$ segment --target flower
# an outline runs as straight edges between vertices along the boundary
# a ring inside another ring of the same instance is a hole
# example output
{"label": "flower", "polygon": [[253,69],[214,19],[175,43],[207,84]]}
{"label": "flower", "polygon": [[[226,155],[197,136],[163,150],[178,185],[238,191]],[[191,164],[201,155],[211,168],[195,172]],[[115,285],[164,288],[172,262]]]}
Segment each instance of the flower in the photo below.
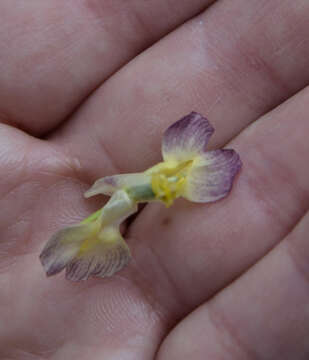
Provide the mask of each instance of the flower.
{"label": "flower", "polygon": [[226,149],[206,151],[206,147],[214,129],[206,118],[195,112],[193,112],[171,125],[164,133],[162,144],[162,153],[163,161],[150,168],[142,173],[110,176],[99,179],[94,184],[84,195],[88,197],[98,194],[110,195],[119,189],[124,188],[132,192],[134,187],[142,192],[141,199],[148,201],[159,200],[170,206],[176,198],[183,197],[191,201],[204,203],[216,201],[224,197],[230,192],[234,178],[241,167],[241,162],[239,156],[234,150]]}
{"label": "flower", "polygon": [[206,203],[216,201],[226,196],[230,191],[235,177],[242,165],[238,154],[233,149],[225,149],[206,151],[206,146],[214,130],[206,118],[196,112],[192,112],[169,127],[163,135],[162,148],[163,161],[140,173],[112,175],[99,179],[94,184],[84,195],[88,197],[99,194],[111,195],[109,202],[101,209],[80,223],[58,231],[47,243],[39,257],[48,276],[56,274],[66,268],[66,277],[71,280],[84,280],[91,276],[97,276],[101,277],[110,276],[124,267],[130,261],[130,251],[119,231],[119,225],[129,216],[137,211],[137,203],[157,201],[163,202],[167,207],[171,206],[175,199],[182,197],[194,202]]}
{"label": "flower", "polygon": [[90,275],[102,277],[110,276],[125,266],[130,261],[130,251],[120,232],[119,227],[120,223],[127,217],[137,211],[137,207],[136,202],[132,201],[125,191],[120,190],[115,192],[106,205],[79,224],[67,227],[56,232],[50,239],[45,246],[40,256],[41,263],[45,269],[47,276],[55,275],[66,268],[66,278],[73,281],[86,280]]}

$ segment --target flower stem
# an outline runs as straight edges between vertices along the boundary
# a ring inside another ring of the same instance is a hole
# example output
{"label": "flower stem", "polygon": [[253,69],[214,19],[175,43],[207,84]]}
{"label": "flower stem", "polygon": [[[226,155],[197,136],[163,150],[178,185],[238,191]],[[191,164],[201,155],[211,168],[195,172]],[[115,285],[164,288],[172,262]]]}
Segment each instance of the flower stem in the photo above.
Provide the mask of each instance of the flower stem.
{"label": "flower stem", "polygon": [[85,219],[80,223],[82,224],[86,224],[96,220],[99,217],[102,210],[103,209],[100,209],[98,210],[90,215],[90,216]]}

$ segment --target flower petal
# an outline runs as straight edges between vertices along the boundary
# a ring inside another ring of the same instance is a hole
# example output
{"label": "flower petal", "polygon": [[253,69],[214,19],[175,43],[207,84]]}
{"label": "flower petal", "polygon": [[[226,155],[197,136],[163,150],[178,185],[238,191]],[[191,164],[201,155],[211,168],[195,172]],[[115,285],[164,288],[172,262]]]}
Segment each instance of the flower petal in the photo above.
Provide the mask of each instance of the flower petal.
{"label": "flower petal", "polygon": [[118,230],[113,230],[108,236],[106,232],[111,231],[110,229],[106,229],[102,235],[102,241],[98,242],[95,247],[91,248],[91,250],[76,256],[68,265],[66,269],[66,279],[73,281],[87,280],[90,276],[107,277],[122,269],[130,260],[130,252],[127,245],[121,236]]}
{"label": "flower petal", "polygon": [[150,182],[150,176],[143,173],[134,173],[132,174],[122,174],[101,178],[96,181],[89,190],[86,191],[84,195],[87,198],[99,194],[111,195],[117,190],[122,188],[126,188],[137,185],[141,185],[146,184]]}
{"label": "flower petal", "polygon": [[224,149],[222,150],[216,150],[207,152],[193,162],[192,167],[187,176],[187,181],[183,196],[191,201],[198,202],[213,202],[227,195],[231,189],[233,181],[235,176],[242,166],[239,156],[234,150],[228,149]]}
{"label": "flower petal", "polygon": [[209,139],[213,133],[214,129],[205,117],[195,112],[193,112],[173,124],[165,131],[162,142],[162,153],[164,161],[183,161],[192,160],[197,155],[204,152]]}
{"label": "flower petal", "polygon": [[78,253],[80,246],[82,242],[88,235],[93,230],[89,224],[83,224],[81,225],[74,225],[60,230],[54,234],[46,244],[43,250],[40,255],[40,260],[46,272],[47,276],[51,276],[56,274],[63,270],[66,266],[74,257]]}

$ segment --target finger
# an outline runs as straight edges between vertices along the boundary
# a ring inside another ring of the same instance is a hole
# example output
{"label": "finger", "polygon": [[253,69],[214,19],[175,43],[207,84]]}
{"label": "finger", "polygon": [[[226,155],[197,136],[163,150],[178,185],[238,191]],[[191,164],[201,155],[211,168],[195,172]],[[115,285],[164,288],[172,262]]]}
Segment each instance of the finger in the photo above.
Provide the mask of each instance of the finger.
{"label": "finger", "polygon": [[29,1],[18,0],[13,8],[10,0],[3,0],[0,5],[1,27],[0,43],[2,49],[0,57],[0,121],[23,128],[32,133],[39,135],[51,129],[67,117],[85,97],[118,68],[175,27],[200,11],[212,2],[211,0],[175,1],[152,0],[147,2],[135,1],[126,2],[122,1],[97,0],[56,2],[35,0]]}
{"label": "finger", "polygon": [[178,29],[130,63],[98,89],[77,114],[66,125],[60,132],[54,134],[53,139],[65,149],[80,159],[82,168],[91,181],[98,177],[119,171],[126,172],[142,170],[159,159],[161,135],[163,130],[171,123],[185,114],[195,110],[207,115],[217,130],[212,146],[222,145],[249,123],[306,85],[309,79],[309,48],[307,43],[309,4],[306,0],[296,2],[286,1],[255,1],[237,0],[232,2],[221,1],[216,3],[207,11]]}
{"label": "finger", "polygon": [[[129,235],[137,240],[129,245],[134,248],[139,269],[144,269],[144,276],[154,284],[155,292],[159,297],[164,293],[162,301],[170,305],[169,299],[176,299],[179,314],[184,314],[216,293],[262,257],[286,235],[307,209],[309,205],[309,194],[308,190],[309,170],[304,164],[309,148],[307,136],[309,130],[308,113],[309,87],[292,99],[262,118],[242,133],[229,146],[237,150],[243,163],[243,168],[235,182],[232,192],[227,198],[214,204],[200,206],[183,201],[177,202],[173,208],[165,209],[159,204],[146,207],[137,218],[129,230]],[[153,281],[157,276],[161,280]],[[173,312],[177,307],[173,303]]]}
{"label": "finger", "polygon": [[309,353],[308,333],[309,329],[309,303],[308,298],[309,260],[309,245],[308,241],[309,221],[309,212],[281,244],[274,249],[263,259],[235,282],[193,313],[178,326],[165,341],[158,356],[158,360],[188,359],[193,356],[196,360],[208,358],[232,359],[293,359],[297,360],[308,359]]}

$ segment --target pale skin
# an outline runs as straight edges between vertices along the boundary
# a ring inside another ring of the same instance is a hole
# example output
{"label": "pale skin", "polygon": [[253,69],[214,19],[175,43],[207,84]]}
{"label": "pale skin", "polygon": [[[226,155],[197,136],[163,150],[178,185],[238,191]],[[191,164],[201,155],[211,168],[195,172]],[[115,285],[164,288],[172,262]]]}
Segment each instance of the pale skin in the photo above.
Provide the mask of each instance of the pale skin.
{"label": "pale skin", "polygon": [[[54,359],[180,360],[184,359],[247,360],[300,360],[309,358],[309,172],[308,168],[309,98],[309,1],[255,0],[214,1],[200,0],[189,1],[177,0],[123,1],[117,0],[19,1],[2,0],[0,6],[1,27],[0,38],[0,209],[0,359]],[[241,156],[243,167],[228,197],[214,204],[196,204],[180,199],[169,209],[158,203],[146,205],[124,231],[134,257],[129,266],[111,278],[75,283],[65,280],[63,273],[47,279],[37,256],[48,239],[59,228],[78,222],[100,207],[108,198],[83,199],[83,192],[98,178],[109,175],[142,171],[160,161],[161,135],[168,126],[192,110],[206,115],[216,129],[209,148],[233,147]]]}

